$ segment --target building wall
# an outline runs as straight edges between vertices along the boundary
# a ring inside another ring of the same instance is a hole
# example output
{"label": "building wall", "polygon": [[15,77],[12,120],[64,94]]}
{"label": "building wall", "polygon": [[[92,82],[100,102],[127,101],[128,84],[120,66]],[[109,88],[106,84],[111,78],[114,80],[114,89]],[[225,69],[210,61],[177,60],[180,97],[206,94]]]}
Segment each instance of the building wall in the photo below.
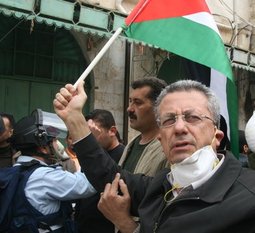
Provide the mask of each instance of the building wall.
{"label": "building wall", "polygon": [[[125,41],[118,38],[101,59],[92,71],[88,78],[93,79],[91,83],[94,83],[94,90],[90,93],[93,93],[89,100],[93,109],[97,108],[101,108],[109,110],[113,113],[121,136],[123,137],[124,117],[126,110],[124,106],[124,89],[125,81],[124,83],[125,73]],[[155,51],[154,49],[136,44],[132,44],[131,47],[130,81],[130,83],[135,80],[147,76],[155,76],[156,72]],[[80,33],[73,32],[73,34],[80,46],[88,63],[92,61],[108,40],[107,38],[100,38]],[[128,128],[128,141],[138,133],[129,127]]]}
{"label": "building wall", "polygon": [[[125,59],[125,43],[123,40],[117,39],[95,66],[91,72],[88,78],[92,79],[93,86],[92,94],[89,98],[92,108],[91,110],[98,108],[106,109],[112,112],[115,118],[120,134],[123,135],[123,119],[124,111],[123,113],[124,93],[124,81]],[[106,43],[108,39],[74,32],[75,37],[81,47],[81,48],[89,64],[92,61]],[[86,79],[85,84],[86,86]]]}
{"label": "building wall", "polygon": [[[250,3],[250,12],[251,10],[250,22],[253,24],[251,25],[255,25],[255,0],[251,0]],[[251,51],[255,51],[255,28],[253,27],[251,38]]]}
{"label": "building wall", "polygon": [[211,0],[207,0],[207,3],[216,21],[224,42],[225,44],[239,48],[247,51],[250,50],[251,36],[253,29],[250,25],[250,21],[254,12],[252,13],[251,2],[255,0],[245,0],[241,1],[235,0],[221,0],[217,1]]}
{"label": "building wall", "polygon": [[[124,101],[124,94],[125,44],[122,40],[117,40],[114,44],[99,62],[92,72],[94,83],[94,97],[93,95],[94,108],[104,108],[112,111],[116,119],[121,135],[123,132],[123,117],[126,110],[123,105]],[[247,51],[255,52],[255,31],[251,24],[255,25],[255,0],[221,0],[217,1],[213,0],[207,0],[207,3],[215,19],[224,43],[229,46]],[[157,53],[157,50],[144,46],[133,44],[131,51],[130,78],[130,82],[138,78],[155,75],[162,62],[165,57]],[[235,80],[237,85],[239,105],[239,129],[244,129],[253,107],[248,104],[251,93],[254,89],[255,84],[250,82],[251,78],[255,75],[249,71],[238,68],[233,68]],[[86,39],[82,39],[81,46],[89,60],[93,59],[108,39],[103,39],[90,37],[89,41],[90,47],[88,51],[88,36]],[[115,9],[119,10],[112,1],[105,3],[104,0],[99,0],[96,4],[102,7]],[[136,3],[136,0],[124,0],[122,4],[129,12]],[[128,127],[128,136],[129,140],[137,134],[137,132]]]}

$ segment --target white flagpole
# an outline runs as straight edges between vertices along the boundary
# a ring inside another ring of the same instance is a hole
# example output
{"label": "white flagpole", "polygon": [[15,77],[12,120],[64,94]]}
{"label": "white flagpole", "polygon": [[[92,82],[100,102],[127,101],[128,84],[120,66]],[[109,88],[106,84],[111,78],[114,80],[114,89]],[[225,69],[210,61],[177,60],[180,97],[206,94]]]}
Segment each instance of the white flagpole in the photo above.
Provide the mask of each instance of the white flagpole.
{"label": "white flagpole", "polygon": [[102,57],[118,36],[119,36],[123,29],[121,26],[120,28],[118,28],[112,36],[100,51],[96,56],[85,70],[81,75],[76,82],[75,81],[74,87],[77,88],[78,83],[83,80],[85,80],[85,79],[98,62]]}

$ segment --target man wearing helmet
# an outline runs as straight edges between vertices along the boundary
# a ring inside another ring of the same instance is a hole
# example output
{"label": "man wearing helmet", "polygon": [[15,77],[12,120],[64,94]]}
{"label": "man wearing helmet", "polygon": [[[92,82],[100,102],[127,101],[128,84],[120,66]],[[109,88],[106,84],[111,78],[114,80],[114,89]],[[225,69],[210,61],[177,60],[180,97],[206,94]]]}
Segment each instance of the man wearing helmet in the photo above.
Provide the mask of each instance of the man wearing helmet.
{"label": "man wearing helmet", "polygon": [[[20,150],[22,154],[17,160],[14,166],[25,166],[36,163],[39,164],[31,173],[28,177],[24,178],[21,182],[25,183],[25,187],[21,192],[26,195],[20,195],[19,191],[15,194],[14,213],[11,225],[12,232],[35,232],[75,232],[73,231],[68,231],[63,227],[66,226],[67,214],[62,212],[68,208],[64,208],[66,201],[70,201],[75,199],[84,198],[91,196],[96,192],[83,173],[77,172],[73,174],[63,170],[61,166],[53,165],[56,161],[53,145],[54,136],[50,135],[46,128],[40,120],[40,115],[37,110],[36,113],[23,118],[15,124],[12,140],[13,145],[16,149]],[[51,131],[58,131],[58,129],[51,128]]]}

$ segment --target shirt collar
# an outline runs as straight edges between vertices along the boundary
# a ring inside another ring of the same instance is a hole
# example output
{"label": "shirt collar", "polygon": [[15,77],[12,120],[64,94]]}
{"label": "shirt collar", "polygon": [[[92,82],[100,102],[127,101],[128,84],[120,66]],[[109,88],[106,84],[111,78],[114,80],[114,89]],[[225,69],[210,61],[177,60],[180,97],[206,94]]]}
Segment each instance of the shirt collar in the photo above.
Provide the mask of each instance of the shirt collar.
{"label": "shirt collar", "polygon": [[45,165],[47,166],[48,165],[44,162],[36,158],[30,156],[22,155],[20,156],[19,156],[15,165],[20,165],[20,163],[27,162],[31,162],[29,161],[35,160],[40,162],[40,164]]}

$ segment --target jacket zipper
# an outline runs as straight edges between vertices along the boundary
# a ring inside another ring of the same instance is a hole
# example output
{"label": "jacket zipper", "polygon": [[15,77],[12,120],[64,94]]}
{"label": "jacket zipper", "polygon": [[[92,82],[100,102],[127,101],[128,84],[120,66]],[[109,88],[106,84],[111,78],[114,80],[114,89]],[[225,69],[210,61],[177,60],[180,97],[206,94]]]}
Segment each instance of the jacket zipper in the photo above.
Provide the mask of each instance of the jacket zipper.
{"label": "jacket zipper", "polygon": [[153,233],[156,233],[158,228],[158,226],[162,217],[162,216],[166,209],[172,205],[172,204],[176,204],[178,202],[188,200],[198,200],[201,198],[197,197],[192,197],[194,198],[189,198],[177,199],[173,199],[173,200],[169,202],[169,204],[164,207],[159,216],[157,220],[154,225],[153,229]]}
{"label": "jacket zipper", "polygon": [[153,230],[153,233],[156,233],[156,231],[158,227],[158,222],[159,221],[155,222]]}

